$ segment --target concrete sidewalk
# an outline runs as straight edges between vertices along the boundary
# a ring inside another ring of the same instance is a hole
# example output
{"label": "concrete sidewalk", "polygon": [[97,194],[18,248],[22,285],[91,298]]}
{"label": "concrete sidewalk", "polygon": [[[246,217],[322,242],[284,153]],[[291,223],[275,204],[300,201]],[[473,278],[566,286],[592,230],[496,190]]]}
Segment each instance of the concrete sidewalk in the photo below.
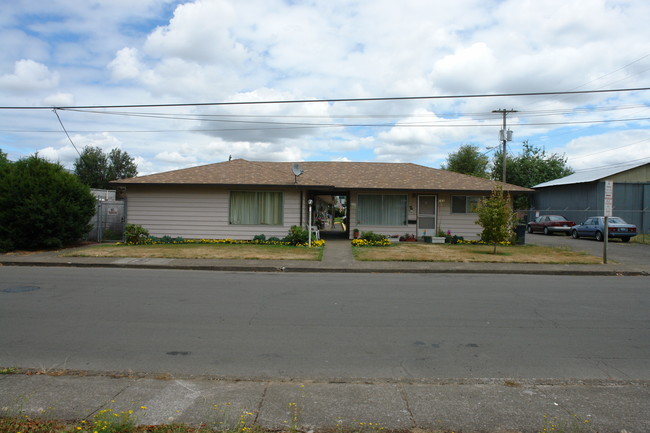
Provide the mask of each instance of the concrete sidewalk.
{"label": "concrete sidewalk", "polygon": [[263,272],[346,272],[369,273],[474,273],[564,275],[631,275],[646,276],[650,275],[650,263],[615,263],[588,265],[572,264],[474,263],[446,262],[428,262],[356,261],[353,256],[350,241],[341,239],[327,240],[322,261],[282,260],[240,260],[204,259],[125,258],[64,257],[63,254],[72,250],[44,252],[31,254],[0,254],[0,266],[66,266],[89,267],[108,267],[228,271]]}
{"label": "concrete sidewalk", "polygon": [[356,431],[377,432],[380,428],[405,430],[426,429],[435,431],[502,432],[574,431],[579,432],[650,432],[648,405],[650,401],[650,384],[639,382],[601,382],[558,383],[476,380],[451,382],[407,383],[376,382],[360,383],[317,383],[224,381],[194,378],[165,379],[98,376],[60,376],[13,374],[0,376],[0,414],[7,416],[26,415],[32,417],[73,421],[90,420],[100,410],[110,408],[117,412],[133,410],[138,423],[143,425],[178,423],[193,425],[207,424],[220,428],[236,425],[242,415],[247,421],[269,429],[310,431],[346,427]]}
{"label": "concrete sidewalk", "polygon": [[[25,415],[74,421],[92,418],[99,410],[110,408],[117,411],[133,410],[140,424],[185,423],[196,425],[207,423],[219,428],[235,425],[243,414],[248,421],[273,430],[322,430],[344,426],[363,432],[378,432],[380,428],[390,429],[477,432],[533,432],[557,430],[585,432],[650,432],[650,381],[568,381],[485,379],[406,381],[363,380],[346,382],[298,382],[273,380],[239,381],[207,377],[152,377],[137,374],[80,372],[20,371],[16,374],[0,374],[0,416]],[[327,241],[323,261],[200,260],[62,257],[61,252],[0,255],[0,266],[68,266],[230,271],[307,272],[497,273],[573,275],[650,275],[650,264],[566,265],[546,265],[470,263],[384,262],[359,262],[354,260],[349,240]]]}

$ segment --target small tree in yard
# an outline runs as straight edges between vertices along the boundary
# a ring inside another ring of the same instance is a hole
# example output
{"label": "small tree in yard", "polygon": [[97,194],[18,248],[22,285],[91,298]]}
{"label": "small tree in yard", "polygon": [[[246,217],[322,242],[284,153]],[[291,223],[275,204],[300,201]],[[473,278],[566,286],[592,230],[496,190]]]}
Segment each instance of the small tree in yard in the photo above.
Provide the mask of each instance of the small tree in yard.
{"label": "small tree in yard", "polygon": [[61,165],[49,162],[37,156],[31,157],[0,167],[0,250],[50,248],[58,248],[81,238],[90,229],[89,222],[95,211],[95,199],[88,186],[81,183],[76,176],[66,171]]}
{"label": "small tree in yard", "polygon": [[489,198],[480,200],[476,210],[479,218],[477,222],[483,229],[481,236],[481,241],[494,245],[493,254],[496,254],[496,248],[499,243],[506,242],[512,238],[517,220],[516,214],[512,209],[512,203],[509,195],[505,194],[501,186],[497,186],[492,192]]}

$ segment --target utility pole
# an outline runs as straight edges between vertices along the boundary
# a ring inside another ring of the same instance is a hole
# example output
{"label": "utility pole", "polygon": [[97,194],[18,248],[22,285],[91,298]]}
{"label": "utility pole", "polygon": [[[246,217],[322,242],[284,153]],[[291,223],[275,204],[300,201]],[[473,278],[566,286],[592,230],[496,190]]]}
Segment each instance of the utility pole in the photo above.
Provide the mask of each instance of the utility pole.
{"label": "utility pole", "polygon": [[506,180],[506,142],[512,140],[512,131],[506,130],[506,117],[508,113],[513,113],[518,111],[513,109],[508,110],[502,109],[497,110],[493,110],[492,113],[502,113],[503,117],[503,127],[500,132],[500,139],[502,142],[502,180],[505,184]]}

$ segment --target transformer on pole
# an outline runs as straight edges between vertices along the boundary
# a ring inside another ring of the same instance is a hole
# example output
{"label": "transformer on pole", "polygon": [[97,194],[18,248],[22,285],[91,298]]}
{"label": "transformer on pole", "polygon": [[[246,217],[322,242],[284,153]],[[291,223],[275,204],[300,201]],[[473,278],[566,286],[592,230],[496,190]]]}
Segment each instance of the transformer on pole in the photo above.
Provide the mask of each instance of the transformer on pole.
{"label": "transformer on pole", "polygon": [[497,110],[493,110],[492,113],[502,113],[503,117],[503,127],[500,131],[499,138],[502,144],[502,180],[505,184],[506,180],[506,145],[507,141],[512,141],[512,131],[507,129],[506,124],[506,117],[508,113],[513,113],[518,111],[513,109],[508,110],[502,109]]}

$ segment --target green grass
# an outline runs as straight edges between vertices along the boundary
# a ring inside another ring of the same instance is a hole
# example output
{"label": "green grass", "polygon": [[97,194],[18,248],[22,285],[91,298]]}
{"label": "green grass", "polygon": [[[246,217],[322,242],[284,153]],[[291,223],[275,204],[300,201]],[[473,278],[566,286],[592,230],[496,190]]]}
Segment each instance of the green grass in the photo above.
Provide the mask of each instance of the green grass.
{"label": "green grass", "polygon": [[324,247],[299,247],[283,245],[229,244],[220,243],[212,244],[164,244],[142,245],[121,245],[109,244],[95,245],[74,250],[63,254],[64,257],[114,257],[147,258],[203,259],[238,259],[261,260],[312,260],[321,261]]}
{"label": "green grass", "polygon": [[650,234],[638,234],[638,235],[631,238],[629,241],[633,243],[650,244]]}

